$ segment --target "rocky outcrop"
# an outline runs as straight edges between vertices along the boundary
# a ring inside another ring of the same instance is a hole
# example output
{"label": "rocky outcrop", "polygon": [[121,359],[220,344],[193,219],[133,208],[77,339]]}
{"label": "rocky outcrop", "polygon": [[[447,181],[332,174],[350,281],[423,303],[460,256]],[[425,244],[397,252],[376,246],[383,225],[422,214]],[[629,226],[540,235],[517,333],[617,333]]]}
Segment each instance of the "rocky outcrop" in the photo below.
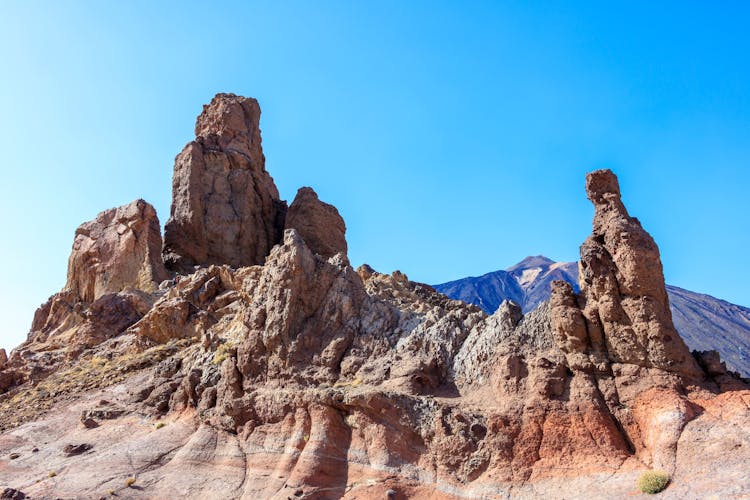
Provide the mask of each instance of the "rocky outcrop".
{"label": "rocky outcrop", "polygon": [[[89,304],[68,289],[40,309],[34,322],[42,329],[0,369],[0,416],[0,429],[9,429],[52,408],[43,425],[25,424],[0,438],[0,453],[17,456],[11,465],[0,463],[0,479],[34,496],[99,496],[102,489],[133,498],[348,498],[393,497],[492,498],[558,496],[622,497],[629,494],[638,471],[660,467],[676,477],[689,477],[696,465],[683,451],[685,431],[693,438],[692,456],[711,446],[696,441],[701,432],[738,425],[735,435],[712,437],[710,445],[724,447],[733,455],[733,473],[721,472],[723,497],[737,493],[730,478],[743,472],[750,448],[745,384],[727,372],[715,354],[705,352],[693,368],[670,336],[663,282],[655,244],[623,208],[608,172],[590,176],[588,191],[597,208],[593,237],[584,244],[582,294],[565,284],[556,284],[551,302],[524,316],[519,306],[506,301],[493,316],[411,280],[402,272],[380,273],[365,265],[355,271],[347,260],[343,220],[310,191],[302,190],[290,209],[288,228],[274,246],[231,247],[233,228],[219,238],[209,235],[212,206],[235,208],[229,198],[199,197],[200,225],[171,226],[177,242],[190,243],[189,230],[205,254],[178,253],[189,247],[167,246],[169,259],[181,271],[152,292],[130,289],[102,295]],[[214,159],[247,158],[246,171],[257,174],[260,151],[253,101],[220,94],[200,117],[194,149]],[[216,162],[196,186],[208,192],[233,173]],[[59,451],[72,442],[92,445],[91,452],[69,457]],[[22,454],[34,439],[43,441],[38,460],[24,460]],[[245,186],[247,196],[263,205],[260,192]],[[179,163],[195,174],[196,155]],[[58,472],[54,481],[38,480],[50,467]],[[225,220],[231,229],[246,216],[233,215]],[[259,227],[268,222],[267,213],[254,212]],[[101,340],[89,344],[75,340],[80,335]]]}
{"label": "rocky outcrop", "polygon": [[347,245],[345,237],[346,227],[344,221],[335,207],[319,200],[317,195],[313,189],[308,187],[304,187],[299,189],[295,198],[289,208],[286,218],[285,229],[295,229],[311,250],[325,258],[329,258],[339,253],[346,255]]}
{"label": "rocky outcrop", "polygon": [[74,294],[81,301],[92,302],[107,293],[116,293],[128,288],[150,291],[154,291],[167,276],[161,258],[161,249],[162,243],[159,222],[154,207],[140,199],[123,206],[107,210],[99,214],[94,220],[83,224],[77,228],[71,254],[69,259],[66,289]]}
{"label": "rocky outcrop", "polygon": [[[750,377],[750,308],[740,306],[703,294],[682,289],[676,286],[666,285],[674,325],[683,340],[691,351],[704,351],[717,350],[730,371],[735,371],[746,377]],[[578,262],[555,262],[542,256],[527,258],[506,270],[499,270],[476,277],[468,277],[440,285],[435,285],[435,289],[454,299],[477,305],[489,314],[494,313],[503,300],[518,300],[524,311],[529,312],[541,303],[549,300],[553,281],[560,280],[569,282],[578,292]]]}
{"label": "rocky outcrop", "polygon": [[580,294],[576,295],[569,283],[553,282],[551,301],[552,320],[564,351],[585,364],[584,358],[587,353],[595,364],[604,359],[617,363],[626,363],[699,377],[703,374],[673,325],[658,248],[652,238],[641,226],[637,219],[630,217],[621,200],[618,180],[610,170],[599,170],[586,175],[586,191],[595,208],[592,233],[581,247],[581,259],[579,265]]}
{"label": "rocky outcrop", "polygon": [[198,117],[195,129],[196,139],[188,144],[176,158],[172,188],[173,196],[170,217],[165,226],[164,245],[164,260],[168,268],[183,272],[191,272],[194,265],[225,264],[235,267],[262,264],[273,246],[281,240],[286,204],[280,200],[277,188],[266,170],[259,125],[260,108],[256,100],[229,94],[217,94]]}

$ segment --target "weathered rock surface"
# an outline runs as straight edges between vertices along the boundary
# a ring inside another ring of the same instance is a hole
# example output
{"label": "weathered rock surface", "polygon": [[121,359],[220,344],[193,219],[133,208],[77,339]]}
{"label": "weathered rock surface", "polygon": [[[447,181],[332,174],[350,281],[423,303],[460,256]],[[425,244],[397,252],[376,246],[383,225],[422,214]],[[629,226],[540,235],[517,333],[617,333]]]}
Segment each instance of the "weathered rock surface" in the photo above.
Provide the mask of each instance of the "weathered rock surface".
{"label": "weathered rock surface", "polygon": [[281,240],[286,204],[280,200],[277,188],[266,170],[259,125],[260,108],[256,100],[229,94],[217,94],[198,117],[195,129],[196,139],[188,144],[175,159],[171,215],[165,226],[164,249],[164,260],[168,268],[190,273],[195,265],[216,264],[227,264],[234,267],[262,264],[273,246]]}
{"label": "weathered rock surface", "polygon": [[82,224],[76,231],[72,251],[69,259],[66,289],[70,291],[81,301],[91,302],[108,293],[116,293],[128,288],[150,291],[154,291],[167,276],[161,258],[161,250],[162,242],[159,223],[155,209],[148,203],[139,199],[127,205],[107,210],[99,214],[95,220]]}
{"label": "weathered rock surface", "polygon": [[582,244],[579,279],[582,307],[592,351],[606,350],[611,361],[658,368],[697,377],[702,373],[673,325],[658,247],[651,237],[641,226],[637,219],[630,217],[621,200],[618,179],[608,170],[599,170],[586,175],[586,191],[595,208],[592,235]]}
{"label": "weathered rock surface", "polygon": [[[657,248],[636,221],[627,217],[609,173],[590,177],[588,191],[597,208],[593,237],[582,246],[585,285],[579,295],[568,285],[556,283],[552,301],[523,316],[518,305],[508,302],[490,317],[476,307],[451,299],[397,271],[384,275],[365,265],[355,271],[346,259],[341,218],[316,199],[300,199],[287,231],[256,260],[233,257],[201,224],[189,226],[207,254],[167,253],[181,272],[154,291],[119,291],[84,303],[69,289],[41,308],[34,320],[38,329],[21,349],[14,350],[0,375],[13,378],[0,400],[0,456],[19,454],[15,461],[0,460],[0,484],[35,497],[99,497],[109,490],[130,498],[454,498],[629,497],[640,471],[661,467],[675,478],[663,497],[680,498],[695,490],[725,496],[748,494],[748,486],[738,481],[750,456],[750,390],[711,352],[686,359],[678,337],[672,338],[663,281]],[[197,134],[228,159],[244,146],[243,155],[253,157],[246,138],[253,136],[252,102],[220,94],[199,119]],[[92,446],[77,457],[59,451],[73,442]],[[342,230],[333,239],[323,230],[332,225]],[[222,178],[214,168],[206,184]],[[712,458],[710,467],[698,457],[703,453]],[[73,341],[83,333],[94,342]],[[92,419],[98,426],[80,424]]]}
{"label": "weathered rock surface", "polygon": [[286,218],[285,229],[295,229],[311,250],[325,258],[329,258],[339,253],[346,255],[347,245],[345,237],[346,225],[335,207],[319,200],[317,195],[313,189],[308,187],[304,187],[299,189],[295,198],[289,208]]}

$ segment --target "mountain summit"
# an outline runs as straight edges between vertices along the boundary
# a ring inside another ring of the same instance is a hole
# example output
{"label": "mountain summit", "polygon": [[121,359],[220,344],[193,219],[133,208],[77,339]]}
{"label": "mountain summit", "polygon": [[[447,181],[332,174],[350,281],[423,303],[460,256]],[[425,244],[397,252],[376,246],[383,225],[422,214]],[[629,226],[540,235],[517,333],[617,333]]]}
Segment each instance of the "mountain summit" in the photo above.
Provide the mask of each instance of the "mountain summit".
{"label": "mountain summit", "polygon": [[518,263],[504,270],[494,271],[478,277],[469,277],[437,285],[435,289],[454,299],[477,305],[489,314],[495,312],[504,300],[510,300],[519,305],[524,313],[533,310],[541,303],[549,298],[550,283],[555,280],[564,280],[577,285],[577,263],[558,263],[542,255],[526,257]]}

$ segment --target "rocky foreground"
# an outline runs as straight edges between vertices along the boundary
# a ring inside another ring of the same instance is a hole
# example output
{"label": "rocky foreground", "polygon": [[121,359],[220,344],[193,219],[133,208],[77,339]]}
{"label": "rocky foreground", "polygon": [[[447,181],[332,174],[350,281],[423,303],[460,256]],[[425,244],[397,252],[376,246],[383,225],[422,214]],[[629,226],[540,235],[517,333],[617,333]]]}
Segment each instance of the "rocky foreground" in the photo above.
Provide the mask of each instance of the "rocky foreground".
{"label": "rocky foreground", "polygon": [[673,325],[657,245],[623,206],[616,177],[610,171],[595,171],[586,177],[586,193],[596,208],[592,234],[581,247],[579,293],[565,282],[554,282],[550,301],[523,317],[519,307],[507,301],[490,317],[477,307],[447,297],[401,273],[381,274],[365,265],[354,271],[346,256],[345,224],[335,208],[319,200],[312,188],[302,188],[288,207],[265,169],[256,100],[219,93],[197,118],[196,136],[175,159],[172,212],[162,240],[155,210],[143,200],[103,212],[77,229],[65,288],[37,310],[28,340],[9,355],[0,354],[0,491],[9,498],[294,498],[614,498],[639,495],[635,481],[645,470],[660,469],[672,478],[662,496],[673,498],[743,498],[750,494],[750,388],[710,351],[692,356]]}

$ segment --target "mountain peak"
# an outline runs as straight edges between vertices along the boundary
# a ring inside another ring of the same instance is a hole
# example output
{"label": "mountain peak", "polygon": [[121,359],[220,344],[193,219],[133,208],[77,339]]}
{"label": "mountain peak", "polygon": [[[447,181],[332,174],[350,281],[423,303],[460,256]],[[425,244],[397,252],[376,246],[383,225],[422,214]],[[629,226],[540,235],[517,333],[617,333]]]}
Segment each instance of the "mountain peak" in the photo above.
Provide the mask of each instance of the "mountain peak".
{"label": "mountain peak", "polygon": [[507,272],[512,272],[519,269],[526,269],[536,267],[548,266],[556,262],[543,255],[537,255],[535,256],[528,256],[516,264],[506,269]]}

